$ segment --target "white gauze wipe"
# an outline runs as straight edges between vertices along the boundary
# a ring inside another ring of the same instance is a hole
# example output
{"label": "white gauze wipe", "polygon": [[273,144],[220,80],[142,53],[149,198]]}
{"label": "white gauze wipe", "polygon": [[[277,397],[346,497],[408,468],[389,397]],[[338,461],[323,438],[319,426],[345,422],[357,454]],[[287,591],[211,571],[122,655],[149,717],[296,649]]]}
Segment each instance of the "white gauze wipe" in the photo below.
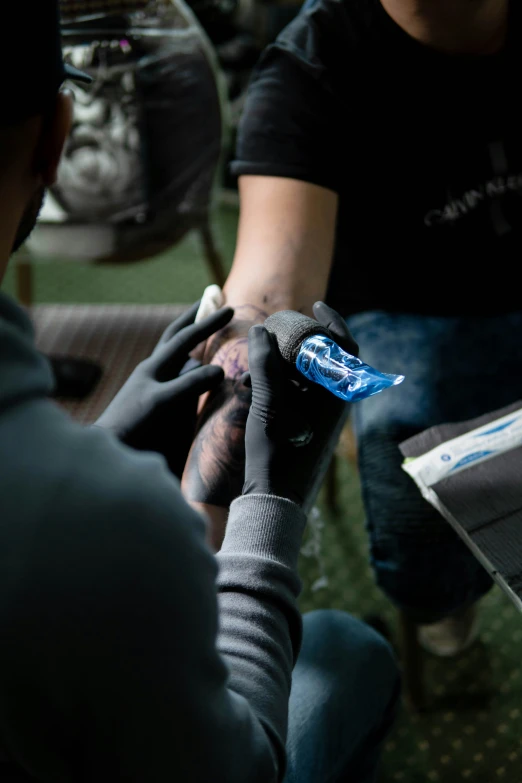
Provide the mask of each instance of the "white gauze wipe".
{"label": "white gauze wipe", "polygon": [[215,312],[225,305],[225,297],[220,287],[216,284],[212,284],[205,289],[203,294],[198,312],[195,319],[195,323],[197,323]]}

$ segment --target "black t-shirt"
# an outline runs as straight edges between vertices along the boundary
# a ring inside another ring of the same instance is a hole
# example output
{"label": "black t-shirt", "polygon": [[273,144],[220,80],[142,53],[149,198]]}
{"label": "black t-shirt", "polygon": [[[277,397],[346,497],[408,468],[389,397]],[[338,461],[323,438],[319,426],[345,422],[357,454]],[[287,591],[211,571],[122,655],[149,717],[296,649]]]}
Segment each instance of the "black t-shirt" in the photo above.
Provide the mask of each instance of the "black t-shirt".
{"label": "black t-shirt", "polygon": [[500,54],[481,57],[446,55],[412,40],[387,14],[378,0],[317,0],[311,8],[303,10],[264,53],[253,77],[239,131],[234,173],[288,177],[324,186],[339,194],[336,248],[328,295],[329,303],[346,314],[370,309],[440,315],[486,315],[522,309],[518,275],[522,245],[522,112],[519,105],[522,52],[522,12],[511,2],[508,40]]}

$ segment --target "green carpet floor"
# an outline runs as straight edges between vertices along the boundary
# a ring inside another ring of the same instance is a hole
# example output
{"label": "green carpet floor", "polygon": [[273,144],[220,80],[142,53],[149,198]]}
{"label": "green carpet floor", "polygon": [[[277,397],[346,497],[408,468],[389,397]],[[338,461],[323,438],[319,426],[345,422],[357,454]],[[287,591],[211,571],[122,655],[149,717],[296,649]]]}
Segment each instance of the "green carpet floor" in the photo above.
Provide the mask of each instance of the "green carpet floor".
{"label": "green carpet floor", "polygon": [[[430,656],[426,657],[426,688],[430,709],[418,717],[403,709],[393,733],[386,745],[380,779],[381,783],[396,781],[411,783],[472,781],[476,783],[522,782],[522,677],[521,673],[522,617],[501,591],[495,588],[481,604],[482,630],[480,641],[466,653],[453,660],[440,660]],[[340,513],[334,516],[327,513],[321,504],[321,542],[312,541],[311,550],[322,552],[318,563],[317,556],[303,557],[301,571],[305,585],[302,601],[302,610],[324,607],[344,609],[356,615],[381,614],[395,633],[396,616],[393,609],[375,586],[368,563],[367,544],[358,478],[351,464],[342,463],[340,467],[341,486]],[[313,584],[321,586],[326,581],[326,586],[313,590]]]}
{"label": "green carpet floor", "polygon": [[[191,303],[200,297],[205,286],[211,282],[198,237],[191,233],[175,248],[151,260],[129,264],[104,265],[66,262],[47,263],[34,263],[35,299],[37,303],[76,303],[80,304],[97,303],[139,303],[152,304],[175,303]],[[223,206],[214,216],[213,228],[217,244],[223,256],[226,268],[230,267],[235,245],[237,221],[237,210]],[[12,266],[6,277],[3,289],[14,294],[14,272]]]}
{"label": "green carpet floor", "polygon": [[[522,783],[522,618],[499,590],[495,589],[483,602],[481,640],[475,647],[456,660],[444,661],[428,658],[426,680],[431,709],[423,716],[412,716],[403,709],[393,734],[386,745],[380,779],[382,783],[397,781],[412,783],[470,781],[474,783]],[[35,297],[37,302],[72,303],[188,303],[196,300],[210,281],[197,238],[189,237],[174,250],[156,259],[128,266],[108,267],[67,263],[37,264],[35,270]],[[319,541],[314,534],[306,544],[310,555],[301,557],[304,588],[302,608],[336,607],[361,615],[379,612],[395,627],[394,611],[374,586],[368,562],[358,477],[350,465],[343,463],[340,467],[342,512],[335,517],[322,510],[316,530],[323,524]],[[229,267],[234,249],[237,215],[234,209],[222,208],[216,213],[214,223],[218,243]],[[4,284],[4,290],[14,293],[14,277],[11,270]]]}

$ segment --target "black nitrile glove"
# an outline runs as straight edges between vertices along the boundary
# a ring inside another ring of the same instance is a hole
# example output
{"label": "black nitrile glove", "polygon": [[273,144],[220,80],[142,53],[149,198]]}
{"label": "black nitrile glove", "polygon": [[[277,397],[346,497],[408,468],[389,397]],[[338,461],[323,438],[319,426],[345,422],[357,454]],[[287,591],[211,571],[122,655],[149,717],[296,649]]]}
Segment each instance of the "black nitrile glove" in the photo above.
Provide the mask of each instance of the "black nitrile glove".
{"label": "black nitrile glove", "polygon": [[[348,405],[320,386],[310,383],[282,359],[274,339],[262,325],[255,325],[249,331],[249,368],[252,391],[252,402],[246,427],[245,443],[246,449],[246,464],[243,494],[269,494],[287,498],[302,506],[313,484],[325,451]],[[314,304],[314,314],[317,320],[332,332],[341,347],[356,356],[358,349],[342,317],[322,302]]]}
{"label": "black nitrile glove", "polygon": [[354,356],[358,357],[359,353],[359,346],[355,341],[348,328],[345,321],[340,314],[320,300],[313,305],[313,313],[316,319],[320,324],[328,329],[333,334],[338,345],[344,350]]}
{"label": "black nitrile glove", "polygon": [[[218,387],[225,376],[221,367],[213,365],[202,366],[193,361],[188,364],[190,352],[199,344],[227,325],[233,316],[232,308],[223,308],[197,324],[193,324],[200,304],[196,303],[191,309],[167,328],[150,357],[140,363],[95,424],[111,431],[124,443],[136,449],[161,453],[166,458],[170,469],[176,476],[181,477],[196,428],[197,406],[199,396]],[[185,371],[191,364],[196,366],[193,370]]]}

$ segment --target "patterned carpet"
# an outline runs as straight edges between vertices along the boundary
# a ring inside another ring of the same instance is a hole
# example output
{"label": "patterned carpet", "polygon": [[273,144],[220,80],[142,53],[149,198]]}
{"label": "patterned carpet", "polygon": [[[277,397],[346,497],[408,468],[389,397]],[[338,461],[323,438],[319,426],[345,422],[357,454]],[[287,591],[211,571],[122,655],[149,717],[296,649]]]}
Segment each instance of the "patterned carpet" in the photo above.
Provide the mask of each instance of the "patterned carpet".
{"label": "patterned carpet", "polygon": [[[381,783],[396,781],[411,783],[471,781],[475,783],[491,783],[495,781],[522,782],[522,617],[499,589],[495,588],[484,600],[481,607],[482,629],[479,642],[470,650],[454,660],[440,660],[426,654],[425,677],[429,708],[422,715],[414,715],[403,708],[393,734],[386,745],[380,779]],[[375,586],[368,566],[367,545],[358,478],[352,465],[342,459],[339,466],[341,481],[341,514],[331,515],[321,503],[322,528],[319,543],[313,527],[310,544],[311,556],[302,557],[301,571],[306,583],[301,605],[304,611],[324,606],[348,610],[359,616],[378,613],[385,617],[396,635],[396,617],[394,611]]]}
{"label": "patterned carpet", "polygon": [[92,394],[83,401],[62,401],[63,405],[75,419],[85,424],[95,421],[113,398],[137,364],[149,356],[166,327],[185,310],[185,306],[161,305],[40,305],[33,308],[32,315],[39,350],[48,355],[63,355],[90,359],[101,365],[103,374],[100,382]]}
{"label": "patterned carpet", "polygon": [[[429,700],[427,713],[415,717],[404,709],[384,752],[380,782],[439,783],[522,783],[522,618],[497,588],[483,601],[481,641],[458,659],[443,662],[426,656],[426,683]],[[209,281],[197,242],[192,237],[159,259],[123,267],[101,267],[60,263],[37,266],[35,278],[35,293],[38,303],[135,303],[141,307],[36,308],[35,315],[41,348],[58,352],[68,351],[101,359],[106,371],[103,384],[89,402],[69,406],[72,414],[83,420],[92,420],[97,408],[104,406],[135,363],[147,353],[176,309],[169,302],[186,304],[195,300]],[[374,585],[369,567],[358,478],[352,463],[344,459],[339,464],[341,513],[329,514],[321,503],[319,517],[310,528],[302,562],[303,587],[302,610],[331,606],[350,611],[357,615],[382,614],[395,632],[395,613]],[[225,209],[216,216],[219,242],[229,264],[232,257],[237,217],[234,211]],[[12,271],[4,287],[13,294],[15,290]]]}

